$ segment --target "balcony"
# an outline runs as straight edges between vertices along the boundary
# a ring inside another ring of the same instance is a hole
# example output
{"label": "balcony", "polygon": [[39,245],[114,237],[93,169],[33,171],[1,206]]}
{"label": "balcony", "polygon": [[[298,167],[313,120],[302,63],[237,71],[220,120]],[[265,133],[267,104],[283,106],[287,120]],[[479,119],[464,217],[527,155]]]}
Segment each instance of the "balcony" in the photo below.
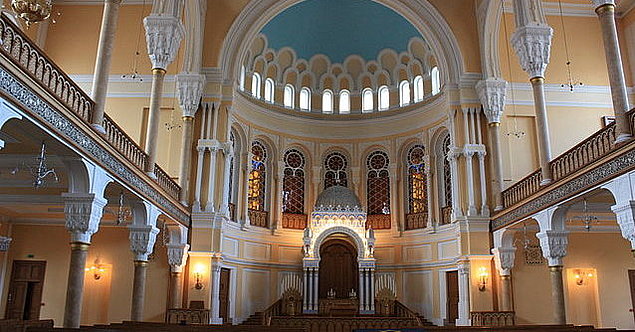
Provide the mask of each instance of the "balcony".
{"label": "balcony", "polygon": [[189,225],[189,211],[179,203],[180,187],[168,174],[157,165],[152,166],[156,178],[151,177],[145,173],[148,157],[144,150],[131,139],[110,117],[106,116],[103,123],[106,134],[99,134],[91,125],[94,114],[95,103],[90,97],[14,24],[5,15],[0,15],[0,96],[13,104],[34,123],[63,144],[103,168],[130,189],[166,211],[173,219]]}

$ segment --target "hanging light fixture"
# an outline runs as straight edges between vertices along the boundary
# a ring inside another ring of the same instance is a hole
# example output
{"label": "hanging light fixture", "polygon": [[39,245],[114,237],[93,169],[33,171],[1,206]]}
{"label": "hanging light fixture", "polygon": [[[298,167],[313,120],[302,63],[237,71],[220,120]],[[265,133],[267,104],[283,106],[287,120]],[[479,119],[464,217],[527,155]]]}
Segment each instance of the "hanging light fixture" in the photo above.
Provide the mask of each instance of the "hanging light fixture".
{"label": "hanging light fixture", "polygon": [[572,223],[580,222],[584,224],[584,227],[587,232],[591,229],[593,224],[595,224],[599,223],[599,218],[596,216],[590,213],[587,200],[584,197],[583,202],[583,208],[582,215],[578,216],[574,216],[573,218],[568,220],[571,224]]}
{"label": "hanging light fixture", "polygon": [[49,18],[51,13],[52,5],[51,0],[11,0],[11,6],[13,10],[16,14],[18,18],[22,19],[28,27],[35,23],[43,21]]}
{"label": "hanging light fixture", "polygon": [[[121,75],[122,79],[140,83],[144,81],[138,70],[138,65],[140,53],[139,49],[140,45],[142,29],[142,23],[140,23],[138,28],[137,35],[137,39],[134,56],[133,56],[131,72],[130,73]],[[139,18],[138,22],[143,22],[143,16],[145,8],[145,0],[144,0],[142,4]]]}
{"label": "hanging light fixture", "polygon": [[575,87],[581,86],[584,84],[578,80],[574,80],[571,71],[571,62],[569,52],[567,37],[567,31],[565,27],[564,18],[561,0],[558,0],[559,6],[560,17],[563,34],[564,45],[566,57],[566,64],[565,62],[567,73],[567,82],[562,84],[561,83],[561,87],[567,90],[573,94]]}
{"label": "hanging light fixture", "polygon": [[[509,73],[510,78],[509,82],[511,95],[511,103],[514,129],[505,133],[507,136],[514,137],[518,139],[522,139],[526,134],[525,132],[518,129],[518,124],[515,105],[515,94],[513,82],[513,76],[510,49],[509,43],[505,43],[506,45],[506,51]],[[508,36],[508,32],[507,21],[503,16],[503,23],[505,36],[506,40]],[[503,13],[505,12],[504,1],[501,1],[501,5]]]}
{"label": "hanging light fixture", "polygon": [[55,168],[48,168],[46,161],[46,145],[44,140],[41,145],[40,151],[39,155],[35,159],[35,165],[30,166],[25,164],[21,167],[17,166],[11,171],[11,175],[16,175],[20,173],[20,169],[23,168],[27,169],[31,174],[33,178],[32,186],[36,189],[43,187],[45,185],[45,181],[47,177],[53,177],[55,183],[59,181],[59,179],[54,169]]}
{"label": "hanging light fixture", "polygon": [[116,224],[119,225],[129,220],[132,214],[130,210],[125,208],[124,204],[124,200],[125,196],[123,190],[120,194],[118,203],[117,216]]}

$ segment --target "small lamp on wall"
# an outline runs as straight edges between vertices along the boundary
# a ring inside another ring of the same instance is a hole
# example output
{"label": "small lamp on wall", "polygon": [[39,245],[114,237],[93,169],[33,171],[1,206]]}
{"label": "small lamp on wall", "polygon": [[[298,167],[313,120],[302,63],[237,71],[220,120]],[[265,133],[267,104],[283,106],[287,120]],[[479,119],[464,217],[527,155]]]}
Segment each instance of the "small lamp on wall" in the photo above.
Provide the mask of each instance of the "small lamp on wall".
{"label": "small lamp on wall", "polygon": [[198,290],[202,290],[204,287],[204,283],[203,285],[202,281],[204,266],[200,264],[196,266],[194,270],[193,275],[196,280],[194,287],[194,289]]}
{"label": "small lamp on wall", "polygon": [[478,279],[479,283],[478,284],[478,290],[482,292],[486,290],[486,287],[489,275],[487,270],[485,267],[481,267],[479,268]]}
{"label": "small lamp on wall", "polygon": [[85,270],[87,272],[91,272],[93,273],[93,277],[96,281],[101,279],[103,274],[106,270],[105,265],[101,264],[100,260],[98,257],[90,267],[86,267]]}
{"label": "small lamp on wall", "polygon": [[587,283],[589,279],[594,277],[594,276],[593,272],[589,271],[577,270],[574,276],[575,278],[576,285],[581,286]]}

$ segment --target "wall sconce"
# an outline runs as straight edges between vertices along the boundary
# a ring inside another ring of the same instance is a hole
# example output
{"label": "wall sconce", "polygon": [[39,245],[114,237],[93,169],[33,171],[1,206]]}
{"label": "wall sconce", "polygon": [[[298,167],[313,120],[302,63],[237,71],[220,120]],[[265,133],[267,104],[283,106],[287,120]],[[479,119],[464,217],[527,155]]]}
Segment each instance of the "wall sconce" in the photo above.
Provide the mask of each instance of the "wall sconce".
{"label": "wall sconce", "polygon": [[203,276],[204,266],[200,264],[198,264],[195,268],[193,274],[193,275],[196,280],[196,282],[194,286],[194,289],[198,290],[202,290],[204,287],[204,285],[201,280]]}
{"label": "wall sconce", "polygon": [[99,258],[97,258],[92,266],[88,267],[85,268],[85,272],[92,272],[93,274],[93,278],[96,280],[100,280],[103,274],[106,270],[104,265],[100,262]]}
{"label": "wall sconce", "polygon": [[585,271],[577,270],[574,276],[575,277],[576,285],[581,286],[587,283],[589,279],[594,277],[593,273],[589,271]]}
{"label": "wall sconce", "polygon": [[484,291],[486,290],[486,287],[489,275],[486,268],[484,267],[480,267],[479,269],[478,278],[479,282],[478,287],[479,291],[483,292]]}

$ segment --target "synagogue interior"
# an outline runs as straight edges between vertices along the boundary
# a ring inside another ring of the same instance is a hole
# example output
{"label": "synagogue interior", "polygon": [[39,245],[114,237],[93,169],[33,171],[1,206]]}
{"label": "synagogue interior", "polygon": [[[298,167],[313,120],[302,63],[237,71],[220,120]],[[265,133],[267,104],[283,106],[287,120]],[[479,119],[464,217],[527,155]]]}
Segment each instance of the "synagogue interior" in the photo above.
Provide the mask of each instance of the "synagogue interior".
{"label": "synagogue interior", "polygon": [[635,111],[629,107],[635,103],[635,0],[3,0],[0,12],[0,331],[53,331],[57,329],[124,331],[434,331],[568,331],[635,330]]}

